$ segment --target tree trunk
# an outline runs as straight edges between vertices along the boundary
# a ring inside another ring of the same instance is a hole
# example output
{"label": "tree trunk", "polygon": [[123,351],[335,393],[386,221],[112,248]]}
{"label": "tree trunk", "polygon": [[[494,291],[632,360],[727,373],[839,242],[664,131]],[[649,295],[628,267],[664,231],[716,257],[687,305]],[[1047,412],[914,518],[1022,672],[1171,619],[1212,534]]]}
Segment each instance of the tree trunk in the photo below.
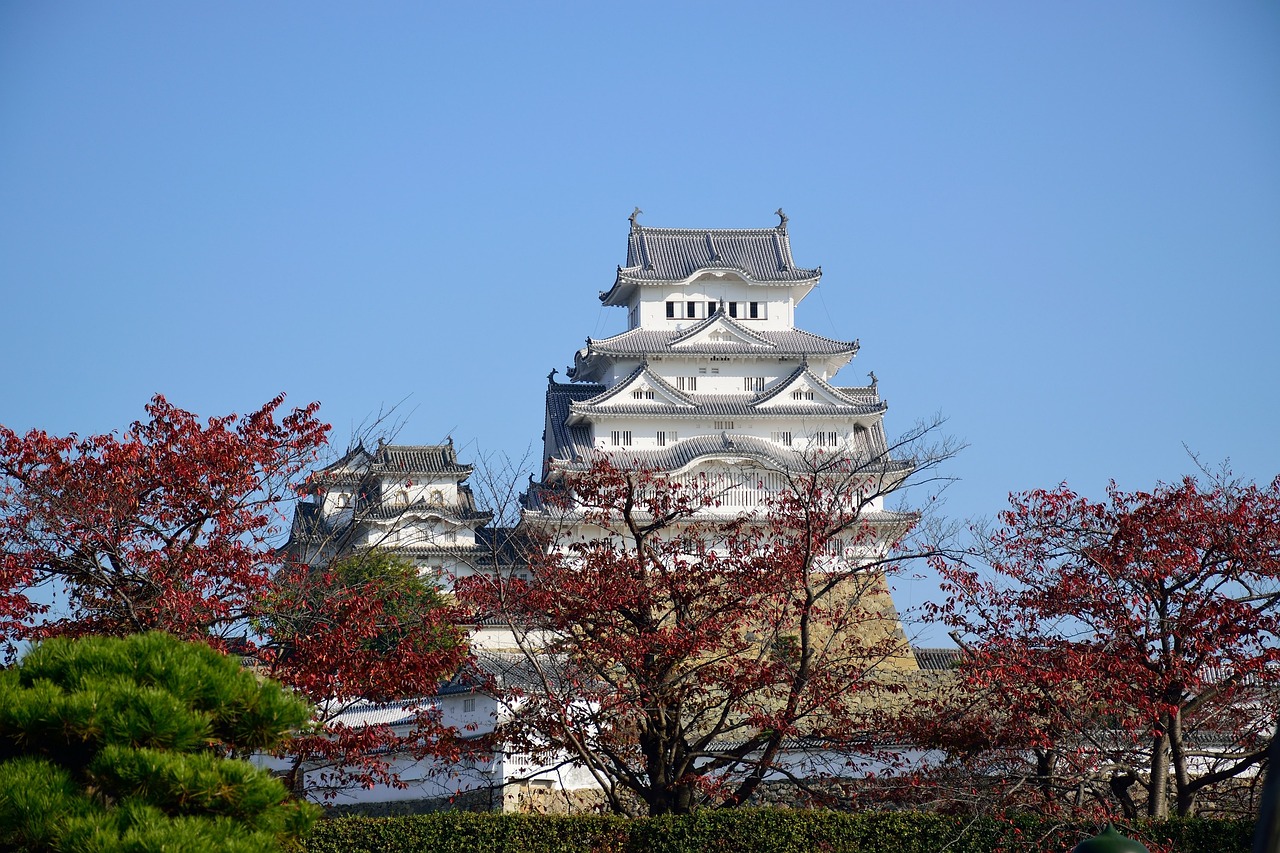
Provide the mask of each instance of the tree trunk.
{"label": "tree trunk", "polygon": [[1193,790],[1187,766],[1187,759],[1184,753],[1181,726],[1181,717],[1180,712],[1173,715],[1173,724],[1170,734],[1170,741],[1173,773],[1175,782],[1176,812],[1179,817],[1193,817],[1196,803],[1195,791]]}
{"label": "tree trunk", "polygon": [[1155,818],[1164,818],[1168,816],[1168,797],[1170,764],[1169,757],[1169,738],[1166,730],[1152,740],[1150,766],[1150,776],[1148,788],[1147,816]]}

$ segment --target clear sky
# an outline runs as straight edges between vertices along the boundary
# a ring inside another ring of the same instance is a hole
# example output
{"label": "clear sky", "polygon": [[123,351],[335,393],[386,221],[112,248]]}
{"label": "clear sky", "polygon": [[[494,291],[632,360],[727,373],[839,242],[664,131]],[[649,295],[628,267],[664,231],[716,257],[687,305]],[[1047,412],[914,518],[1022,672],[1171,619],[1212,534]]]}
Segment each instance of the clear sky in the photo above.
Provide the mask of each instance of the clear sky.
{"label": "clear sky", "polygon": [[[874,369],[889,405],[890,433],[939,411],[970,448],[953,464],[947,512],[962,517],[994,514],[1009,491],[1060,483],[1100,496],[1108,479],[1139,489],[1192,470],[1185,447],[1260,481],[1279,473],[1277,375],[1280,355],[1280,4],[1258,0],[1123,2],[556,3],[50,2],[7,0],[0,7],[0,424],[86,434],[125,427],[155,392],[205,416],[252,409],[282,390],[297,404],[319,399],[340,440],[377,410],[404,400],[402,442],[434,442],[452,433],[466,457],[497,450],[519,455],[540,437],[546,373],[567,366],[584,339],[621,331],[626,313],[597,303],[625,256],[626,217],[637,204],[647,226],[768,227],[785,208],[798,264],[824,267],[823,283],[799,308],[800,326],[863,346],[840,380],[858,384]],[[930,595],[907,584],[901,605]]]}

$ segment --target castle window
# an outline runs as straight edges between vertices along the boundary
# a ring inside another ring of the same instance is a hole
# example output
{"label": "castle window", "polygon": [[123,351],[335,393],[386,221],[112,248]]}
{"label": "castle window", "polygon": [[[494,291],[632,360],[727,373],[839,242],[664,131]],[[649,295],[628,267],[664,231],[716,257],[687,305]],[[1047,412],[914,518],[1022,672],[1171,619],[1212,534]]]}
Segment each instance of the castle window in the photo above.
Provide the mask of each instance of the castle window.
{"label": "castle window", "polygon": [[660,430],[656,432],[656,444],[659,446],[665,446],[669,443],[674,443],[677,439],[677,432],[673,430]]}
{"label": "castle window", "polygon": [[836,447],[839,443],[839,434],[833,431],[831,432],[818,432],[814,434],[813,439],[814,443],[820,447]]}
{"label": "castle window", "polygon": [[338,493],[336,500],[336,507],[340,509],[349,508],[350,506],[350,495],[347,493]]}
{"label": "castle window", "polygon": [[729,420],[714,421],[714,429],[719,430],[730,430],[734,429],[734,422]]}
{"label": "castle window", "polygon": [[727,302],[728,309],[728,313],[729,317],[734,318],[738,318],[738,307],[739,303],[735,302]]}
{"label": "castle window", "polygon": [[766,314],[767,302],[749,302],[749,310],[748,317],[751,319],[766,319]]}
{"label": "castle window", "polygon": [[718,308],[719,303],[715,301],[707,301],[707,316],[712,316]]}
{"label": "castle window", "polygon": [[611,432],[611,443],[615,446],[630,446],[632,443],[632,432],[629,430],[615,430]]}
{"label": "castle window", "polygon": [[803,390],[798,389],[793,391],[791,394],[792,400],[808,400],[810,401],[814,400],[814,391],[805,389]]}
{"label": "castle window", "polygon": [[789,447],[792,446],[792,431],[776,431],[771,433],[771,440],[776,443]]}
{"label": "castle window", "polygon": [[763,390],[765,383],[765,377],[744,377],[744,390],[751,392],[758,392]]}
{"label": "castle window", "polygon": [[463,709],[464,713],[476,712],[476,700],[473,696],[472,698],[467,698],[463,700]]}
{"label": "castle window", "polygon": [[651,400],[655,399],[655,392],[651,389],[637,389],[632,391],[632,398],[638,400]]}
{"label": "castle window", "polygon": [[677,303],[673,301],[668,301],[666,304],[666,317],[669,319],[676,319],[676,311]]}
{"label": "castle window", "polygon": [[433,489],[430,494],[430,503],[438,506],[444,504],[444,496],[442,490],[438,489]]}
{"label": "castle window", "polygon": [[679,391],[696,391],[697,383],[697,378],[694,376],[685,377],[685,376],[676,377],[676,386]]}

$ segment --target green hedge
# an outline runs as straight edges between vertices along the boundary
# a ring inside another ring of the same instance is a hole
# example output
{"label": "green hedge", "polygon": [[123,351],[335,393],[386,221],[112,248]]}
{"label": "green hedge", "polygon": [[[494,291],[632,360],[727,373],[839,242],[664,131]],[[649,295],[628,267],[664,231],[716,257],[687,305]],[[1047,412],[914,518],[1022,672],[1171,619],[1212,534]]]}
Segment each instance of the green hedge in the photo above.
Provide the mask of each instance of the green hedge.
{"label": "green hedge", "polygon": [[[385,818],[339,818],[319,823],[305,845],[306,853],[740,853],[938,853],[1008,853],[1037,851],[1066,853],[1099,827],[1064,825],[1029,817],[1003,821],[987,818],[961,818],[928,813],[894,812],[845,813],[775,809],[741,809],[632,820],[617,817],[516,815],[452,812]],[[1253,822],[1180,819],[1122,827],[1125,832],[1157,850],[1173,853],[1249,853]]]}

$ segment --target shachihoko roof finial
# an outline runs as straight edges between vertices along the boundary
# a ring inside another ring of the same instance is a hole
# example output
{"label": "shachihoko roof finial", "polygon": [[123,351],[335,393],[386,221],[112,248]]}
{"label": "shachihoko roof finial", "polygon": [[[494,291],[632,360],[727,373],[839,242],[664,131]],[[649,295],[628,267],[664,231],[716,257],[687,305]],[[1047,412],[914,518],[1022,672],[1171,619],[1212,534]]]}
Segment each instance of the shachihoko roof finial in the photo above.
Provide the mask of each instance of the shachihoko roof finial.
{"label": "shachihoko roof finial", "polygon": [[878,383],[878,380],[874,371],[869,371],[868,375],[871,381],[871,386],[873,389],[877,387]]}
{"label": "shachihoko roof finial", "polygon": [[554,378],[558,371],[556,368],[552,368],[547,377],[549,383],[554,383]]}
{"label": "shachihoko roof finial", "polygon": [[629,218],[630,225],[633,230],[640,227],[636,218],[644,212],[637,206],[633,211]]}
{"label": "shachihoko roof finial", "polygon": [[787,231],[787,224],[789,219],[781,207],[775,212],[780,218],[780,222],[776,227],[783,231]]}

